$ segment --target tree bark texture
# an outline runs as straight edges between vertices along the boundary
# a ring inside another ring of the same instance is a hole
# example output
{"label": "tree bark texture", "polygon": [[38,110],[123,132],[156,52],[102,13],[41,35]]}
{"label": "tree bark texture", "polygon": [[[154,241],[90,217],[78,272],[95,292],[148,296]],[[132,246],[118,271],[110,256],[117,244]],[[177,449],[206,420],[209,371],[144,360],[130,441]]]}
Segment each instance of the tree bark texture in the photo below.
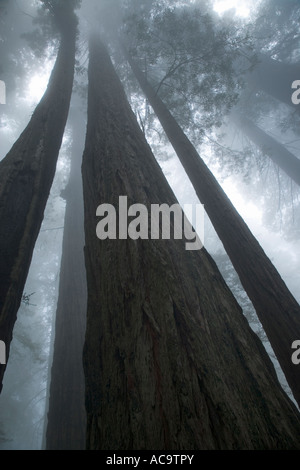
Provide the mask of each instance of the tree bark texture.
{"label": "tree bark texture", "polygon": [[296,184],[300,185],[300,159],[285,148],[286,147],[269,135],[260,128],[245,116],[244,116],[239,113],[232,112],[230,116],[230,120],[255,144],[262,150],[264,154],[268,155],[271,160],[283,170]]}
{"label": "tree bark texture", "polygon": [[[72,90],[74,72],[77,20],[73,11],[67,21],[68,27],[62,34],[60,47],[55,65],[50,78],[46,92],[35,110],[29,123],[10,151],[0,163],[0,218],[1,222],[0,231],[0,339],[6,343],[8,358],[13,329],[31,261],[33,251],[43,218],[45,208],[55,173],[57,160],[67,118]],[[2,380],[6,366],[0,365],[0,391],[2,388]]]}
{"label": "tree bark texture", "polygon": [[179,158],[194,188],[199,199],[204,206],[207,213],[239,277],[244,288],[253,304],[255,309],[296,400],[300,407],[300,368],[291,361],[293,342],[300,337],[300,306],[292,295],[278,272],[252,233],[196,150],[167,108],[155,92],[140,70],[124,48],[124,52],[141,87],[147,97]]}
{"label": "tree bark texture", "polygon": [[85,265],[84,260],[84,232],[83,201],[81,167],[85,133],[85,123],[82,119],[82,113],[73,111],[71,115],[71,122],[73,133],[71,168],[70,178],[64,194],[66,201],[66,207],[59,289],[59,295],[56,313],[54,347],[51,375],[46,443],[46,450],[85,450],[86,415],[84,401],[84,379],[82,359],[82,354],[85,332],[87,297]]}
{"label": "tree bark texture", "polygon": [[170,206],[177,202],[140,129],[104,46],[94,38],[90,46],[88,114],[88,126],[82,169],[83,177],[85,220],[85,257],[88,286],[87,326],[84,349],[84,368],[86,380],[87,449],[108,450],[274,449],[299,448],[299,412],[280,387],[274,368],[260,341],[250,328],[236,301],[206,250],[186,251],[184,240],[108,239],[100,241],[96,235],[96,209],[100,204],[110,203],[118,210],[119,196],[128,196],[128,205],[142,203],[150,210],[150,205],[164,203]]}

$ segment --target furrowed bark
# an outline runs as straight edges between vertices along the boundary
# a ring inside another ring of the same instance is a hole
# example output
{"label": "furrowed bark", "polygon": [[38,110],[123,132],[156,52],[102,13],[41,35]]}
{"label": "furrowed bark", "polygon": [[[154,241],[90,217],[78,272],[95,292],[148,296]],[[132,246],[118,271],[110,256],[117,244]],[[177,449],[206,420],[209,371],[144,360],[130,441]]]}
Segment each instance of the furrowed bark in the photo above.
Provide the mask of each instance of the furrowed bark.
{"label": "furrowed bark", "polygon": [[[13,330],[35,244],[43,218],[44,211],[56,169],[57,159],[62,140],[68,114],[73,82],[75,57],[75,48],[77,25],[77,20],[74,12],[70,9],[69,16],[64,22],[66,28],[62,33],[61,42],[56,62],[50,78],[47,90],[35,110],[29,123],[10,151],[0,163],[0,218],[1,222],[0,231],[0,339],[6,343],[8,359]],[[2,380],[6,366],[0,365],[0,392],[2,388]]]}
{"label": "furrowed bark", "polygon": [[300,337],[300,307],[274,266],[242,218],[238,213],[225,193],[192,144],[160,98],[157,95],[142,72],[123,46],[124,54],[130,65],[143,91],[147,97],[185,170],[219,237],[239,277],[244,288],[252,302],[297,403],[300,407],[300,368],[291,361],[293,342]]}
{"label": "furrowed bark", "polygon": [[119,196],[128,196],[128,206],[134,203],[144,203],[150,214],[151,204],[166,204],[170,206],[177,202],[139,127],[105,48],[99,41],[94,38],[90,42],[88,125],[82,170],[83,176],[85,223],[85,257],[88,286],[88,302],[87,325],[84,349],[84,366],[86,381],[87,449],[110,450],[280,449],[299,448],[299,413],[279,385],[274,368],[260,341],[250,328],[241,310],[206,250],[186,251],[184,240],[118,239],[99,240],[96,235],[96,208],[103,203],[112,204],[118,212]]}

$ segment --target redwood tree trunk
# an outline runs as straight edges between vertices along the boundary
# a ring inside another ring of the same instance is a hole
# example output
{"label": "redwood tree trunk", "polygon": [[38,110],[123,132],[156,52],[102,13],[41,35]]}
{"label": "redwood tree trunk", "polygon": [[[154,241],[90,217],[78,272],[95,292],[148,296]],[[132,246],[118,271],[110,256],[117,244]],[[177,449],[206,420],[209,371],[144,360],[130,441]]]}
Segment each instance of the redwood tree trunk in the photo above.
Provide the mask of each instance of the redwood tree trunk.
{"label": "redwood tree trunk", "polygon": [[128,204],[143,203],[150,213],[150,205],[164,203],[170,206],[177,202],[140,129],[104,46],[94,38],[90,46],[88,120],[86,143],[83,159],[83,177],[86,245],[85,252],[88,287],[88,302],[87,325],[84,350],[84,366],[86,381],[87,449],[110,450],[275,449],[299,448],[300,414],[280,387],[274,368],[260,341],[250,328],[241,310],[206,250],[186,251],[184,240],[108,239],[100,241],[96,235],[96,209],[100,204],[110,203],[118,210],[119,196],[128,196]]}
{"label": "redwood tree trunk", "polygon": [[59,295],[56,314],[54,348],[51,375],[46,443],[46,450],[80,450],[85,449],[86,416],[84,402],[84,378],[82,360],[82,354],[85,330],[87,301],[86,278],[83,249],[84,245],[83,199],[82,188],[81,165],[85,133],[84,121],[82,121],[82,113],[73,111],[71,121],[73,132],[71,171],[69,182],[64,193],[66,200],[66,207],[60,276]]}
{"label": "redwood tree trunk", "polygon": [[[67,10],[68,16],[59,19],[66,26],[62,33],[61,43],[57,58],[46,92],[34,112],[28,125],[5,158],[0,163],[0,325],[0,339],[6,343],[8,357],[13,329],[21,299],[35,244],[43,218],[44,211],[56,169],[56,164],[68,113],[73,82],[75,55],[75,45],[77,26],[76,16],[71,8]],[[0,392],[2,388],[2,380],[6,366],[0,365]]]}
{"label": "redwood tree trunk", "polygon": [[271,96],[293,108],[295,111],[300,112],[300,107],[292,103],[292,95],[294,90],[291,88],[294,81],[299,79],[299,64],[289,64],[277,61],[263,54],[258,54],[258,63],[254,68],[252,72],[248,74],[247,79],[248,84],[257,90],[261,90]]}
{"label": "redwood tree trunk", "polygon": [[300,185],[300,159],[290,152],[281,144],[261,129],[246,117],[234,112],[230,116],[230,120],[232,120],[234,124],[240,128],[244,134],[248,136],[263,152],[271,158],[271,160],[279,166],[296,184]]}
{"label": "redwood tree trunk", "polygon": [[300,407],[300,368],[292,362],[292,343],[300,337],[300,307],[275,268],[215,178],[167,108],[157,95],[140,70],[124,48],[124,52],[141,87],[148,99],[177,154],[185,170],[219,237],[239,277],[244,288],[253,304],[255,309],[296,400]]}

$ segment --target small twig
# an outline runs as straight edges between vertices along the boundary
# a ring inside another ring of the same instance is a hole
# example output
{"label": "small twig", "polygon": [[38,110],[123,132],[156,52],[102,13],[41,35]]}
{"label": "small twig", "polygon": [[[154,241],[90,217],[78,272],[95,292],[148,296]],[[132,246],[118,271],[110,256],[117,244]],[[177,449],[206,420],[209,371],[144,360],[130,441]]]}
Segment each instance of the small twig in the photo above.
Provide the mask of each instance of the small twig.
{"label": "small twig", "polygon": [[60,227],[53,228],[45,229],[40,230],[40,232],[52,231],[64,229],[64,226]]}
{"label": "small twig", "polygon": [[15,3],[17,7],[22,13],[23,14],[32,18],[32,19],[36,19],[34,16],[24,11],[23,10],[19,5],[17,1],[18,0],[15,0]]}

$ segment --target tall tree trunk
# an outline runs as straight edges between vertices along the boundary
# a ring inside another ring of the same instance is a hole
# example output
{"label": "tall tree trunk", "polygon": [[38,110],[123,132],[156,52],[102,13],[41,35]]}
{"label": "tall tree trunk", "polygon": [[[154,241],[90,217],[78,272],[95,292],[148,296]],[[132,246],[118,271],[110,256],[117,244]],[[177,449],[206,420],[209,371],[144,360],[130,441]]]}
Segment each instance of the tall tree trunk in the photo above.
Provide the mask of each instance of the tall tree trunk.
{"label": "tall tree trunk", "polygon": [[46,443],[46,450],[80,450],[85,449],[85,440],[86,418],[84,399],[84,378],[82,360],[82,354],[85,330],[87,300],[86,277],[84,259],[84,235],[83,202],[81,168],[82,155],[84,146],[85,128],[81,113],[73,111],[71,117],[71,123],[73,131],[71,170],[69,181],[64,194],[66,201],[66,207],[59,290],[59,295],[56,314],[54,348],[51,376]]}
{"label": "tall tree trunk", "polygon": [[124,53],[141,87],[148,99],[178,156],[201,202],[205,207],[207,213],[239,277],[244,288],[252,302],[296,400],[300,407],[300,368],[291,361],[292,343],[300,337],[300,307],[275,268],[217,181],[165,105],[157,95],[144,75],[124,48]]}
{"label": "tall tree trunk", "polygon": [[94,38],[90,45],[88,116],[88,127],[82,168],[83,176],[86,245],[85,252],[88,287],[88,302],[87,325],[84,350],[84,366],[86,381],[87,449],[138,450],[244,449],[299,448],[299,412],[280,387],[272,364],[261,343],[251,329],[213,261],[204,248],[197,251],[185,251],[184,240],[122,239],[108,239],[100,241],[96,236],[96,208],[103,203],[113,204],[119,217],[119,196],[128,196],[128,206],[134,203],[143,203],[150,213],[150,205],[164,203],[170,206],[177,202],[140,129],[104,46]]}
{"label": "tall tree trunk", "polygon": [[258,59],[258,63],[254,68],[247,76],[247,83],[255,89],[264,91],[264,92],[291,107],[296,111],[299,112],[300,108],[292,102],[292,95],[293,93],[292,84],[295,80],[299,80],[299,64],[288,64],[280,62],[260,53],[257,55]]}
{"label": "tall tree trunk", "polygon": [[230,113],[230,120],[262,150],[267,155],[271,158],[271,160],[279,166],[296,184],[300,185],[300,159],[286,149],[284,145],[281,144],[276,140],[261,129],[245,116],[235,112]]}
{"label": "tall tree trunk", "polygon": [[[60,22],[64,25],[59,52],[46,92],[34,112],[28,125],[5,158],[0,163],[0,218],[1,222],[0,231],[0,338],[6,345],[8,358],[13,329],[21,299],[35,244],[43,218],[44,211],[54,176],[58,157],[68,113],[73,84],[77,22],[76,17],[71,7],[64,12],[65,17],[60,17]],[[0,392],[6,365],[0,365]]]}

